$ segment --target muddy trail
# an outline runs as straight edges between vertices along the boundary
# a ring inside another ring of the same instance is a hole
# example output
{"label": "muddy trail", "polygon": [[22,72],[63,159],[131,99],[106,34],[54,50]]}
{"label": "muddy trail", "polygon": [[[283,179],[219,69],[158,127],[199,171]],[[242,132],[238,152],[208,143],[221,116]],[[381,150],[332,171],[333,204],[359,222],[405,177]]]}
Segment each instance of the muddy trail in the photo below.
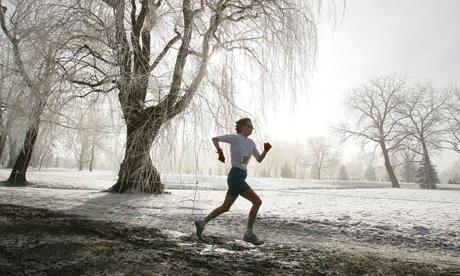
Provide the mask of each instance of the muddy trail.
{"label": "muddy trail", "polygon": [[247,275],[259,274],[274,275],[460,275],[459,267],[445,266],[381,256],[372,253],[360,254],[333,248],[296,246],[291,244],[268,244],[257,247],[231,238],[211,235],[199,242],[194,235],[168,235],[158,229],[144,227],[123,223],[87,219],[83,217],[42,209],[11,205],[0,205],[0,275],[179,275],[232,275],[236,274]]}

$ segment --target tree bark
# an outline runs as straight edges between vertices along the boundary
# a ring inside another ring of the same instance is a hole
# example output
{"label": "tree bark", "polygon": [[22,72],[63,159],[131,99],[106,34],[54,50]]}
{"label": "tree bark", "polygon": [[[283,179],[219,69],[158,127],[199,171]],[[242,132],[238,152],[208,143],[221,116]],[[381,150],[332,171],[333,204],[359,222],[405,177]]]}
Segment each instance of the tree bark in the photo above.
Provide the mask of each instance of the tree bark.
{"label": "tree bark", "polygon": [[79,157],[80,157],[78,161],[78,170],[81,171],[83,170],[84,161],[85,155],[84,157],[85,147],[83,144],[82,147],[80,151]]}
{"label": "tree bark", "polygon": [[428,151],[425,141],[422,141],[422,146],[424,157],[422,160],[426,163],[424,164],[425,172],[425,179],[427,180],[426,187],[428,189],[437,189],[436,183],[436,179],[435,179],[433,174],[434,172],[433,166],[431,163],[430,157]]}
{"label": "tree bark", "polygon": [[8,137],[9,142],[8,146],[9,150],[8,149],[9,153],[8,160],[6,168],[11,169],[14,167],[14,164],[17,158],[17,146],[16,141],[12,140],[12,138],[10,137]]}
{"label": "tree bark", "polygon": [[[0,98],[0,161],[1,161],[3,153],[5,147],[6,139],[6,129],[3,123],[3,113],[2,106],[3,104]],[[1,88],[1,84],[0,86]]]}
{"label": "tree bark", "polygon": [[2,159],[3,153],[5,148],[6,140],[6,133],[7,132],[3,131],[3,127],[2,125],[2,130],[0,130],[0,162]]}
{"label": "tree bark", "polygon": [[384,142],[380,142],[381,147],[385,162],[385,167],[391,182],[393,188],[400,188],[397,178],[394,172],[394,170],[391,164],[387,148],[386,149],[386,145]]}
{"label": "tree bark", "polygon": [[43,152],[41,156],[40,157],[39,161],[38,170],[40,171],[42,168],[43,163],[46,156],[46,152]]}
{"label": "tree bark", "polygon": [[23,146],[16,160],[11,173],[6,183],[7,186],[24,186],[27,184],[26,175],[27,169],[32,156],[32,154],[36,140],[37,139],[40,121],[40,116],[34,118],[34,122],[32,124],[29,128],[26,134]]}
{"label": "tree bark", "polygon": [[93,169],[94,157],[94,141],[93,144],[91,147],[90,158],[89,166],[89,170],[91,173]]}
{"label": "tree bark", "polygon": [[[139,114],[135,115],[131,113],[126,121],[127,125],[127,142],[125,150],[125,156],[123,162],[121,163],[117,182],[108,191],[121,193],[126,192],[136,192],[160,194],[164,191],[164,186],[161,182],[160,173],[153,165],[150,155],[150,151],[152,144],[158,133],[162,124],[159,119],[154,119],[155,116],[151,116],[150,119],[143,118],[139,118]],[[137,120],[133,119],[137,116]]]}

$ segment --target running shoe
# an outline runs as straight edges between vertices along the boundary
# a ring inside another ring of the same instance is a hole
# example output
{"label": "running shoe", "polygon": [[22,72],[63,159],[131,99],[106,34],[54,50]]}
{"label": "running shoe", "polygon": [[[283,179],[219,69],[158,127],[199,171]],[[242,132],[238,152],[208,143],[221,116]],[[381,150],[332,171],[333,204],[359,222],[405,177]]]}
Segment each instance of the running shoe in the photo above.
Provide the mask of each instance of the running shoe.
{"label": "running shoe", "polygon": [[256,234],[252,233],[246,233],[243,238],[244,241],[251,243],[255,245],[260,245],[264,243],[264,241],[260,240],[257,236]]}
{"label": "running shoe", "polygon": [[200,220],[195,220],[196,232],[198,238],[200,239],[202,238],[202,234],[204,230],[205,226],[205,225],[204,221]]}

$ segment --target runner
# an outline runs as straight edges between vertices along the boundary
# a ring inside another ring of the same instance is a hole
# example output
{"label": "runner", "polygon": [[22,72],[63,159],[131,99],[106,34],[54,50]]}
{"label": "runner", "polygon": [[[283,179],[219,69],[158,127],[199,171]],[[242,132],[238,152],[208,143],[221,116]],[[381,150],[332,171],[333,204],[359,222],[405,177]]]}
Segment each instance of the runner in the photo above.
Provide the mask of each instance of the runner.
{"label": "runner", "polygon": [[206,224],[223,213],[228,211],[239,195],[243,196],[253,204],[249,214],[247,229],[242,240],[257,245],[265,243],[253,233],[253,226],[260,206],[262,202],[258,196],[250,187],[245,180],[247,176],[247,166],[251,157],[254,156],[258,162],[262,162],[271,147],[270,143],[264,143],[264,150],[261,155],[252,139],[247,138],[252,134],[253,128],[252,121],[248,118],[242,118],[236,122],[236,130],[237,134],[231,134],[219,136],[212,138],[213,143],[218,152],[218,161],[225,162],[225,158],[222,150],[219,145],[219,141],[231,144],[230,149],[232,167],[227,177],[228,190],[224,201],[222,205],[213,210],[207,217],[202,220],[196,220],[195,222],[198,238],[201,238]]}

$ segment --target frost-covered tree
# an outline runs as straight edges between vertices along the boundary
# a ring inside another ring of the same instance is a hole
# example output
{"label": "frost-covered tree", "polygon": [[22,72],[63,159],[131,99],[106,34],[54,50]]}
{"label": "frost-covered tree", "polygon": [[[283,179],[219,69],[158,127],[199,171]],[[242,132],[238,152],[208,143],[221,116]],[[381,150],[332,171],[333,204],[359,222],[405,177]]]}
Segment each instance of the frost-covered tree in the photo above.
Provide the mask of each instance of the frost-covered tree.
{"label": "frost-covered tree", "polygon": [[270,174],[270,170],[267,168],[262,168],[259,172],[259,177],[268,177],[272,176]]}
{"label": "frost-covered tree", "polygon": [[377,179],[375,167],[371,165],[370,165],[366,168],[365,173],[365,175],[364,176],[366,180],[372,181],[376,181]]}
{"label": "frost-covered tree", "polygon": [[410,141],[406,141],[405,146],[397,152],[396,157],[399,163],[398,165],[399,171],[400,176],[404,182],[408,183],[412,183],[416,182],[416,173],[418,161],[417,160],[417,154],[410,149],[415,146],[410,144]]}
{"label": "frost-covered tree", "polygon": [[272,150],[273,152],[271,156],[267,156],[263,163],[255,165],[269,172],[272,177],[280,177],[280,168],[284,166],[285,164],[289,164],[292,170],[293,176],[296,179],[301,173],[300,172],[302,168],[306,168],[308,164],[304,161],[305,159],[305,151],[304,146],[299,143],[280,141],[274,141],[275,146]]}
{"label": "frost-covered tree", "polygon": [[[110,123],[107,123],[108,119],[103,110],[96,110],[97,100],[76,99],[73,103],[73,107],[67,108],[66,113],[70,113],[65,117],[70,121],[64,132],[65,139],[62,140],[65,147],[74,157],[79,171],[87,167],[89,171],[92,171],[95,163],[96,151],[106,143],[104,134]],[[104,107],[102,101],[99,106]]]}
{"label": "frost-covered tree", "polygon": [[25,130],[25,136],[19,154],[16,159],[10,176],[6,182],[7,185],[17,186],[26,184],[26,173],[38,134],[42,116],[50,96],[61,91],[60,85],[62,81],[58,75],[58,67],[56,61],[59,57],[68,34],[72,32],[72,23],[69,17],[68,10],[64,7],[65,1],[41,1],[32,0],[6,1],[0,0],[0,27],[12,49],[12,53],[15,73],[19,76],[27,90],[28,101],[27,116],[27,126]]}
{"label": "frost-covered tree", "polygon": [[[7,168],[12,168],[18,154],[18,145],[23,135],[29,105],[24,85],[14,72],[14,66],[10,57],[7,56],[2,62],[3,77],[0,84],[0,113],[1,120],[0,125],[0,158]],[[10,51],[11,47],[4,47],[7,53]]]}
{"label": "frost-covered tree", "polygon": [[337,178],[339,180],[348,181],[349,179],[348,171],[347,170],[345,165],[341,165],[338,173]]}
{"label": "frost-covered tree", "polygon": [[449,89],[446,95],[448,99],[445,106],[444,110],[445,120],[444,120],[446,131],[445,135],[443,138],[443,142],[448,145],[446,147],[460,154],[460,88],[456,87]]}
{"label": "frost-covered tree", "polygon": [[449,178],[448,184],[460,184],[460,178],[458,174],[455,174],[450,180]]}
{"label": "frost-covered tree", "polygon": [[7,168],[13,168],[14,165],[21,148],[21,143],[23,143],[29,117],[30,97],[28,97],[27,89],[22,82],[17,76],[11,75],[8,79],[8,84],[4,86],[6,88],[4,116],[4,133],[6,133],[6,138],[4,152],[4,159],[7,160]]}
{"label": "frost-covered tree", "polygon": [[[12,59],[12,47],[9,46],[5,40],[0,39],[0,47],[4,50],[0,54],[0,159],[4,165],[6,163],[8,168],[12,168],[17,152],[15,145],[16,140],[13,138],[17,133],[17,128],[19,128],[23,119],[21,115],[25,112],[23,111],[27,105],[19,104],[24,100],[22,86],[15,74],[13,69],[14,67]],[[0,33],[0,38],[4,37],[2,33]]]}
{"label": "frost-covered tree", "polygon": [[[423,85],[419,84],[411,88],[409,93],[406,94],[402,103],[398,108],[398,113],[400,113],[402,119],[399,123],[402,129],[407,136],[407,140],[411,142],[406,148],[414,152],[420,157],[421,165],[417,172],[418,176],[417,179],[423,183],[422,188],[436,189],[437,178],[430,157],[433,152],[441,148],[442,144],[442,137],[445,132],[443,124],[444,120],[444,115],[443,111],[446,102],[446,98],[443,94],[438,92],[429,84]],[[427,174],[422,177],[423,173]]]}
{"label": "frost-covered tree", "polygon": [[419,183],[422,188],[427,189],[435,189],[436,187],[436,183],[439,183],[439,179],[434,165],[432,164],[430,159],[425,156],[423,156],[421,161],[419,162],[419,166],[416,173],[416,182]]}
{"label": "frost-covered tree", "polygon": [[283,178],[293,178],[294,176],[294,174],[292,170],[288,165],[286,162],[281,168],[280,171],[280,176]]}
{"label": "frost-covered tree", "polygon": [[74,55],[69,60],[77,61],[69,72],[77,72],[68,78],[96,92],[117,91],[127,129],[125,153],[119,172],[117,181],[111,190],[117,192],[132,191],[154,193],[161,193],[164,188],[159,172],[152,162],[150,152],[152,145],[170,121],[186,110],[194,99],[206,74],[211,57],[218,52],[235,55],[240,62],[236,62],[228,69],[249,73],[242,61],[249,57],[256,65],[249,71],[252,76],[263,75],[261,69],[285,68],[284,75],[301,76],[299,68],[305,69],[315,47],[315,1],[285,0],[244,1],[236,0],[179,1],[115,0],[91,1],[78,1],[75,12],[81,15],[86,33],[79,44],[75,43]]}
{"label": "frost-covered tree", "polygon": [[30,163],[30,167],[37,167],[40,171],[42,167],[51,165],[54,155],[53,150],[54,152],[55,142],[57,138],[58,132],[55,131],[56,126],[52,124],[48,123],[42,123],[42,127],[40,129]]}
{"label": "frost-covered tree", "polygon": [[397,110],[401,103],[401,98],[405,83],[405,79],[393,76],[383,76],[376,78],[372,78],[365,84],[353,90],[347,94],[344,99],[344,105],[350,112],[349,123],[341,123],[336,129],[348,138],[355,138],[361,141],[363,146],[369,143],[373,143],[381,149],[385,167],[393,188],[399,188],[399,184],[391,160],[391,153],[399,148],[405,137],[398,129],[399,121]]}
{"label": "frost-covered tree", "polygon": [[315,179],[321,180],[323,176],[323,171],[336,167],[339,161],[338,160],[339,154],[338,150],[334,148],[334,145],[330,142],[328,138],[323,136],[319,136],[315,137],[308,138],[307,144],[306,161],[311,168],[312,176]]}

